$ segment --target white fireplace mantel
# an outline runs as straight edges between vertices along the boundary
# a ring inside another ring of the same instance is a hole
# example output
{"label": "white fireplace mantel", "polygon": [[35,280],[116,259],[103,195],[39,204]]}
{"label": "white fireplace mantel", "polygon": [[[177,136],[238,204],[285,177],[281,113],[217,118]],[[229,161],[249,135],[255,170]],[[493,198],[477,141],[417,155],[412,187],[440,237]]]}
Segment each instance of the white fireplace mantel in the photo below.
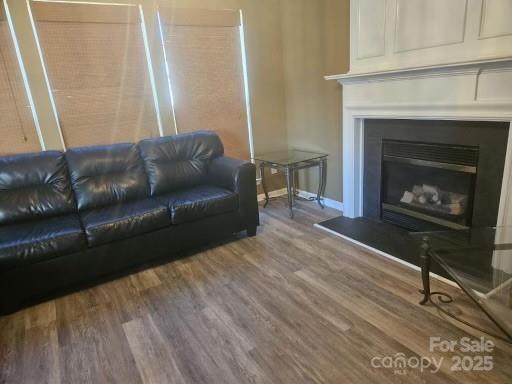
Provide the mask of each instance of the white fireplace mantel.
{"label": "white fireplace mantel", "polygon": [[[337,80],[343,87],[343,197],[344,215],[352,218],[362,216],[363,156],[364,152],[363,143],[364,119],[376,118],[409,119],[499,121],[512,122],[512,58],[494,60],[484,60],[446,65],[367,73],[350,73],[326,77],[327,80]],[[512,225],[512,131],[509,136],[498,221],[498,225]]]}

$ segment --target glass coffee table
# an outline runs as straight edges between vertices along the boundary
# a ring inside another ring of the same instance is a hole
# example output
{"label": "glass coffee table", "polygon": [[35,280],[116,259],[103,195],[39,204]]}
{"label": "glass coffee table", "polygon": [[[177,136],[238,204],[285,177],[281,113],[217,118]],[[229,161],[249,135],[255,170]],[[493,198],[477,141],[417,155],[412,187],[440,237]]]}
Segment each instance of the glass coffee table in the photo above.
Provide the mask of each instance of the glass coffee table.
{"label": "glass coffee table", "polygon": [[[428,303],[432,304],[445,314],[469,326],[498,338],[512,343],[512,227],[498,227],[494,228],[475,228],[460,230],[415,233],[411,234],[415,241],[419,241],[421,250],[421,262],[423,289],[423,298],[420,304],[424,305]],[[497,327],[499,334],[474,325],[446,310],[445,306],[453,301],[448,294],[441,292],[434,292],[430,290],[430,270],[432,262],[436,262],[460,287]]]}
{"label": "glass coffee table", "polygon": [[326,184],[327,158],[327,154],[318,153],[298,150],[286,150],[288,151],[273,152],[253,157],[259,164],[263,190],[265,195],[265,202],[264,207],[266,207],[269,201],[269,196],[266,183],[264,169],[269,168],[284,172],[286,176],[286,180],[288,200],[289,212],[291,219],[294,216],[293,209],[295,197],[297,193],[295,183],[297,170],[315,167],[319,167],[319,185],[316,200],[323,209],[322,196],[324,195]]}

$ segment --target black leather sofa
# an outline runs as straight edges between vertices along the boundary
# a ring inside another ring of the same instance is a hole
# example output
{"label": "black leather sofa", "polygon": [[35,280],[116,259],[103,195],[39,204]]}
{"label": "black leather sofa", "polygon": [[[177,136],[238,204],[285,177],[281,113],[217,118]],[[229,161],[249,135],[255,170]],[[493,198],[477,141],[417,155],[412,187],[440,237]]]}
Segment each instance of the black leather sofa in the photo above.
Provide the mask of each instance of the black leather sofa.
{"label": "black leather sofa", "polygon": [[223,145],[216,134],[209,132],[196,132],[188,134],[145,140],[138,143],[70,149],[65,153],[55,151],[0,157],[0,313],[5,314],[35,302],[108,278],[164,260],[169,260],[179,252],[231,234],[245,230],[249,236],[254,236],[259,222],[256,188],[256,171],[252,163],[223,156]]}

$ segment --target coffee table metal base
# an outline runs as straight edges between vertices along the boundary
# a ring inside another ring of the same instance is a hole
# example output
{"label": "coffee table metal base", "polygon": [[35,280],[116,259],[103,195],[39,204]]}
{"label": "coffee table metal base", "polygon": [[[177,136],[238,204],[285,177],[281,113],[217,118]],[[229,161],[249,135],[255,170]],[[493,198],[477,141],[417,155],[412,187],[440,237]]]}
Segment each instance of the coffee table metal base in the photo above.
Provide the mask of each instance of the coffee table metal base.
{"label": "coffee table metal base", "polygon": [[[462,290],[480,309],[487,317],[504,335],[499,335],[489,330],[482,328],[463,319],[455,315],[442,306],[454,302],[451,296],[443,292],[435,291],[430,291],[430,269],[433,257],[430,251],[430,240],[428,236],[424,236],[422,240],[420,257],[421,265],[421,270],[423,289],[419,291],[423,295],[423,299],[418,303],[421,305],[431,304],[444,314],[467,326],[509,343],[512,343],[512,336],[496,322],[486,309],[466,291],[463,285],[458,281],[456,277],[453,277],[457,284]],[[437,301],[433,298],[437,297]]]}

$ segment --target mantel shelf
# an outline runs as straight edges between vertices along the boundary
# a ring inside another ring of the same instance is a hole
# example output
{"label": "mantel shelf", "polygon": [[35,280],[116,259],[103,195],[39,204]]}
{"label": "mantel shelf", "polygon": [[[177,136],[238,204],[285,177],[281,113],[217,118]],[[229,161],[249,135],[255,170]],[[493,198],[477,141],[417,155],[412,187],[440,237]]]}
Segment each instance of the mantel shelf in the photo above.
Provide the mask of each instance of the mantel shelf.
{"label": "mantel shelf", "polygon": [[452,75],[457,75],[478,74],[481,70],[495,68],[508,69],[512,70],[512,57],[509,58],[482,60],[470,62],[445,64],[441,65],[429,66],[413,68],[383,71],[360,73],[350,73],[325,76],[325,80],[335,80],[342,84],[382,81],[400,79],[430,77]]}

